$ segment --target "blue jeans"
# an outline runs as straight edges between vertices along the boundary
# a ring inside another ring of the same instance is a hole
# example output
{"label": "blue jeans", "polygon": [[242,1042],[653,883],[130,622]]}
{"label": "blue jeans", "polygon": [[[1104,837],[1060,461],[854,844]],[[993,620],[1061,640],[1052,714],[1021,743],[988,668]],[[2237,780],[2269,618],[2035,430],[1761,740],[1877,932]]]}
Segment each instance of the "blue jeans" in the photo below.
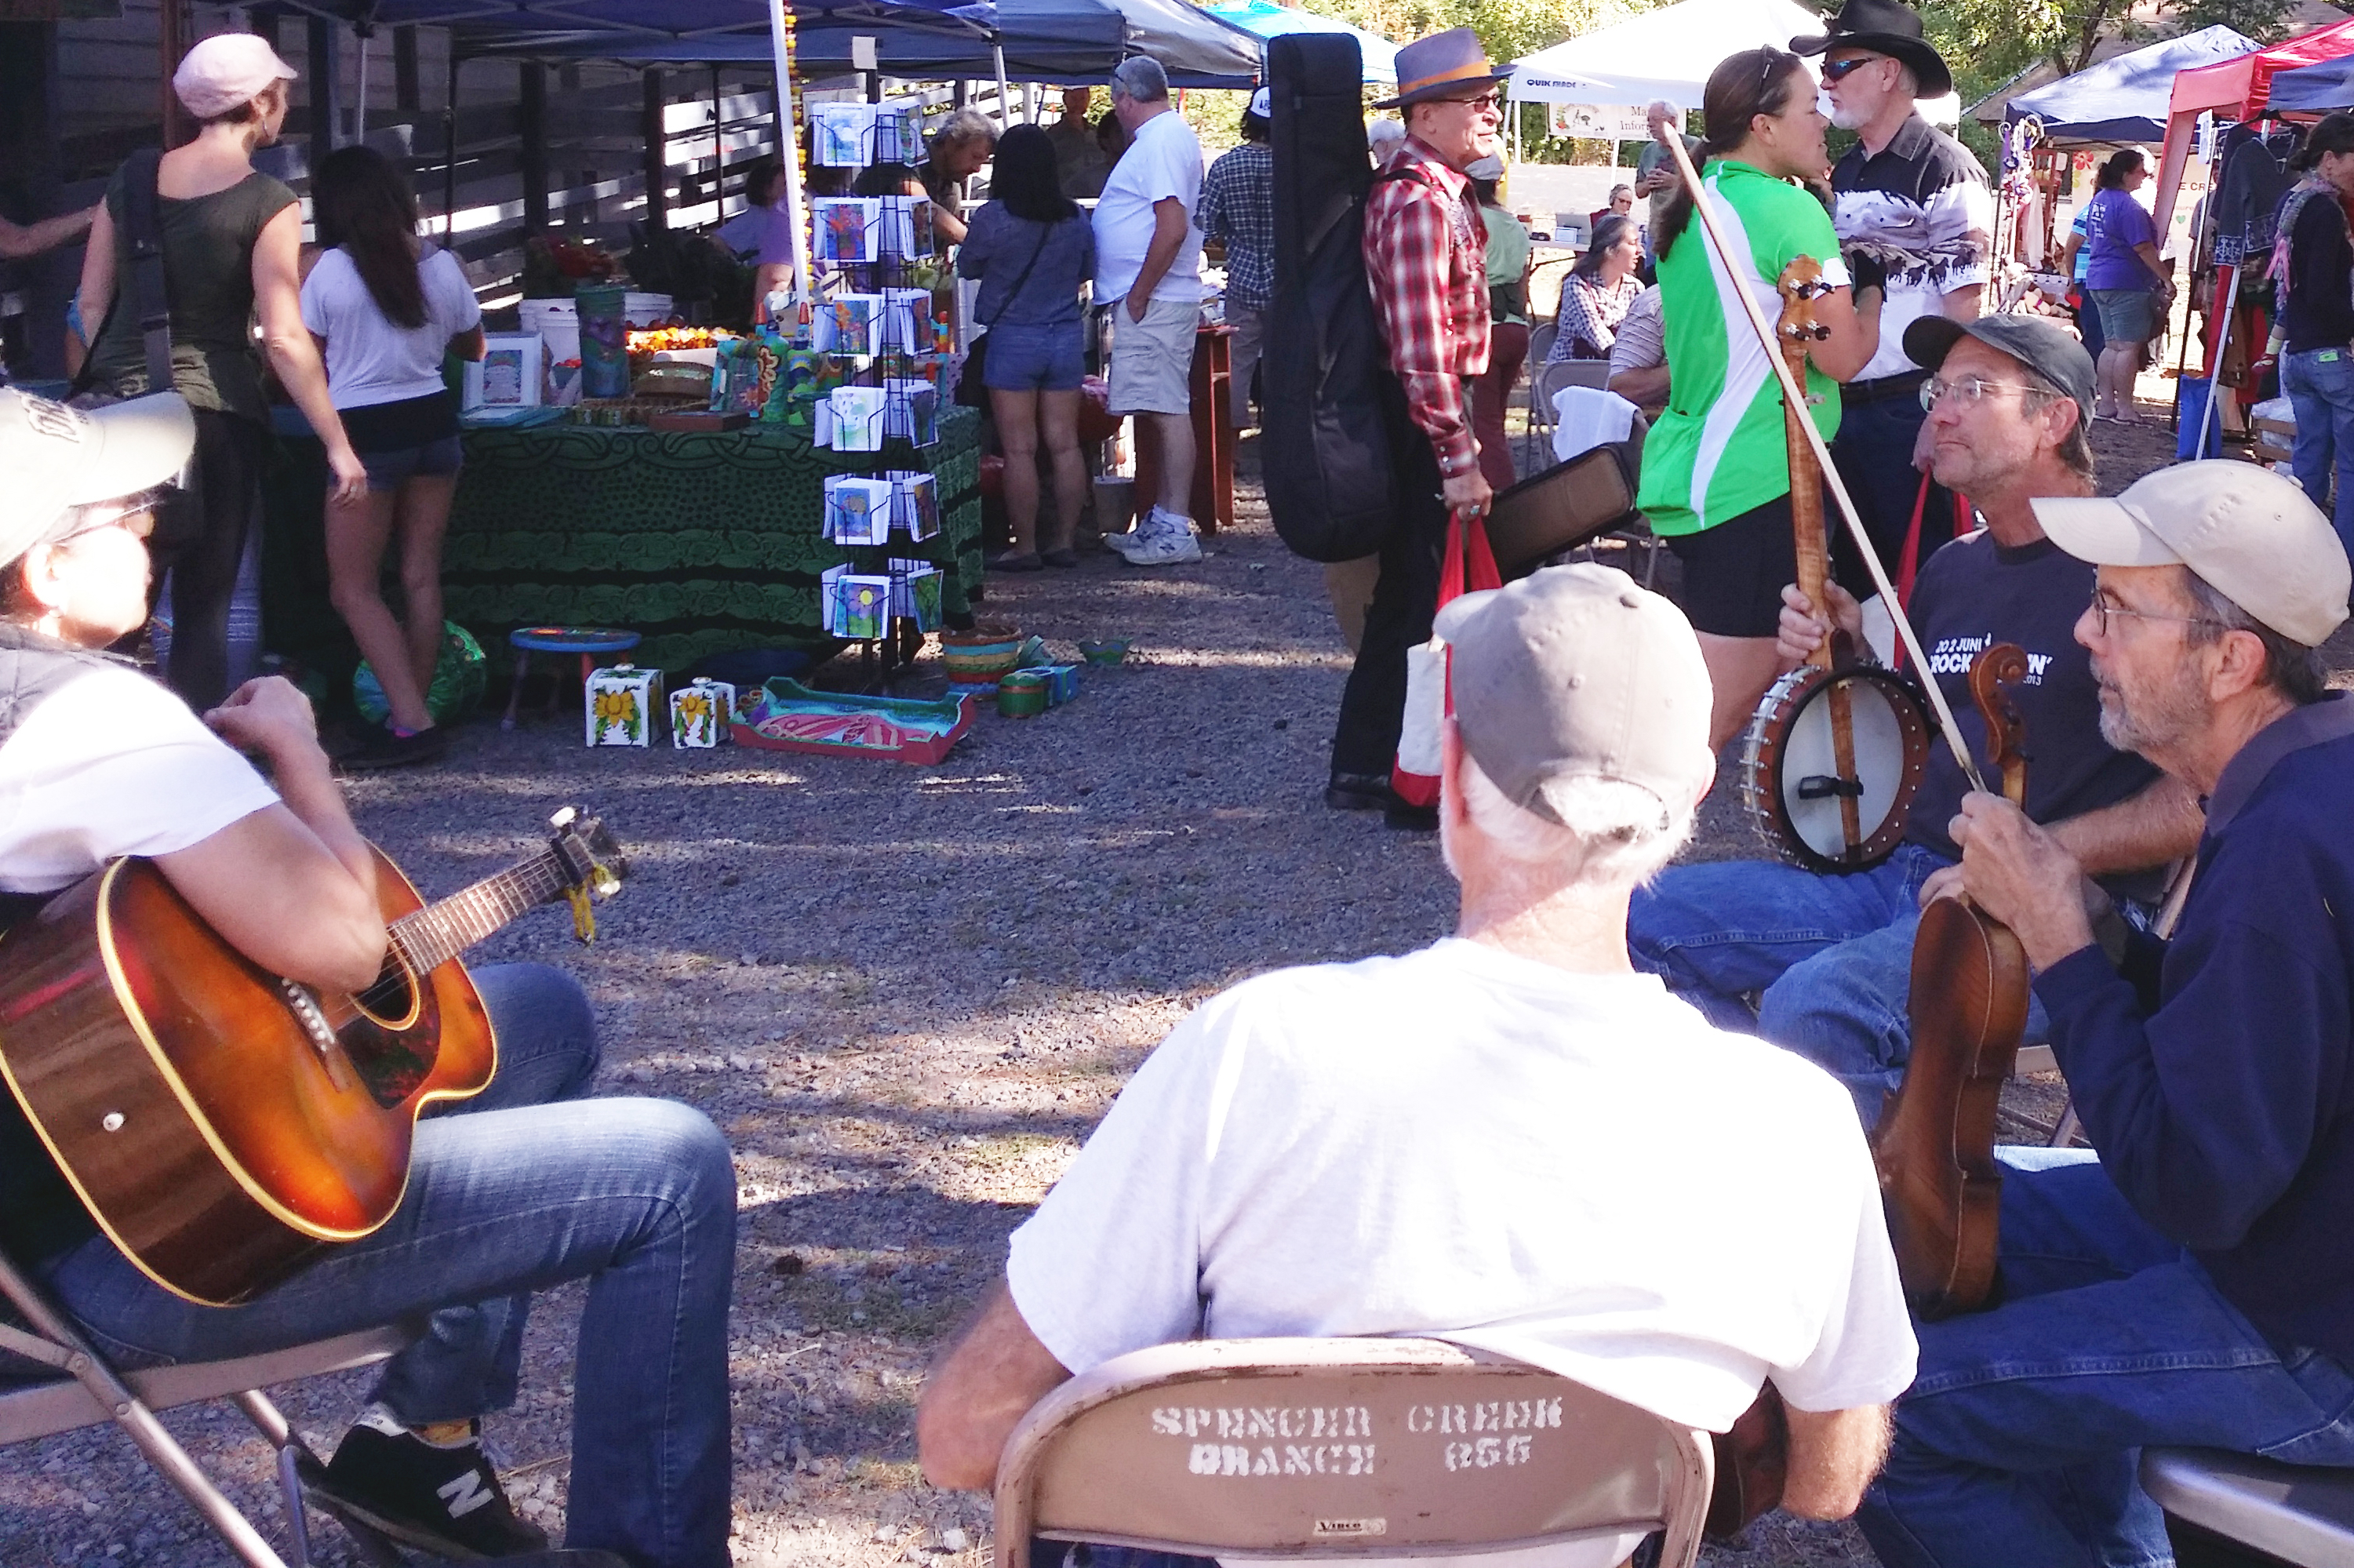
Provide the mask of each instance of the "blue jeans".
{"label": "blue jeans", "polygon": [[2337,481],[2337,499],[2332,519],[2338,534],[2354,554],[2354,350],[2338,348],[2285,354],[2280,358],[2281,386],[2291,400],[2296,426],[2292,464],[2295,476],[2317,508],[2331,514],[2330,484],[2334,471]]}
{"label": "blue jeans", "polygon": [[2218,1292],[2196,1261],[2135,1214],[2088,1150],[2011,1150],[2001,1202],[2001,1305],[1989,1311],[1920,1325],[1920,1374],[1896,1406],[1896,1438],[1887,1467],[1868,1493],[1858,1521],[1885,1568],[2163,1568],[2173,1562],[2160,1511],[2137,1484],[2139,1450],[2147,1444],[2212,1446],[2309,1465],[2354,1464],[2354,1376],[2332,1356],[2271,1343]]}
{"label": "blue jeans", "polygon": [[66,1254],[43,1270],[48,1286],[104,1351],[134,1365],[219,1359],[267,1351],[431,1311],[429,1335],[387,1363],[374,1395],[408,1424],[471,1417],[514,1403],[529,1292],[577,1278],[591,1280],[578,1341],[567,1545],[616,1551],[642,1568],[726,1568],[731,1481],[727,1350],[737,1189],[727,1144],[702,1113],[671,1101],[584,1097],[599,1055],[588,1000],[570,976],[538,965],[501,965],[473,971],[499,1037],[499,1071],[484,1093],[419,1123],[408,1189],[393,1218],[371,1237],[338,1249],[255,1302],[230,1309],[196,1306],[153,1284],[101,1237]]}
{"label": "blue jeans", "polygon": [[[1846,875],[1822,874],[1772,862],[1717,862],[1675,867],[1636,893],[1630,906],[1628,940],[1636,968],[1657,974],[1720,1028],[1755,1034],[1824,1066],[1850,1091],[1866,1130],[1877,1124],[1885,1095],[1898,1087],[1910,1053],[1909,980],[1920,887],[1949,860],[1925,848],[1906,843],[1878,868]],[[2049,1024],[2039,1001],[2031,1001],[2027,1038],[2043,1039]],[[1743,996],[1762,992],[1755,1016]]]}

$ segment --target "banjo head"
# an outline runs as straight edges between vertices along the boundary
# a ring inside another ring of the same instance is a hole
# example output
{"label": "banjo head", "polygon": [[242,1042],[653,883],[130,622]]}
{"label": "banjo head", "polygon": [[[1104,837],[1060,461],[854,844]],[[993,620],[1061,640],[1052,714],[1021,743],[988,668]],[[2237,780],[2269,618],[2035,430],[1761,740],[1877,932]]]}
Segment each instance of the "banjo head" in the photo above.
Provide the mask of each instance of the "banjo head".
{"label": "banjo head", "polygon": [[[1742,754],[1742,796],[1750,819],[1763,839],[1783,859],[1818,872],[1842,873],[1868,869],[1883,862],[1903,840],[1910,807],[1920,786],[1932,742],[1925,715],[1910,684],[1888,670],[1866,666],[1835,673],[1804,664],[1782,676],[1762,699],[1744,738]],[[1856,779],[1843,788],[1836,768],[1831,716],[1835,694],[1849,706]],[[1853,853],[1847,848],[1841,797],[1857,802],[1861,842]]]}

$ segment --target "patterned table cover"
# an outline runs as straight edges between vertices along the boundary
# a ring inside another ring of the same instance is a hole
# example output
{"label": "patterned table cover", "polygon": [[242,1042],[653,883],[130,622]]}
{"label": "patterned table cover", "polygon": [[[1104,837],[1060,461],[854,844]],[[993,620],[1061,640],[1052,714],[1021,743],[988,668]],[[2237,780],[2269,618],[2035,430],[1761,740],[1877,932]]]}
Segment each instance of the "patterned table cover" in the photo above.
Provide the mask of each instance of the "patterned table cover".
{"label": "patterned table cover", "polygon": [[[806,431],[760,424],[731,431],[658,434],[642,428],[557,425],[470,429],[444,555],[445,612],[489,647],[502,649],[511,630],[537,624],[619,625],[643,634],[635,662],[675,673],[716,652],[769,643],[823,643],[818,590],[822,572],[854,557],[878,567],[885,556],[930,559],[943,567],[943,609],[953,623],[966,620],[981,577],[979,414],[956,407],[941,411],[939,441],[920,450],[894,440],[879,454],[813,450]],[[327,603],[320,513],[324,461],[315,440],[295,439],[271,493],[264,591],[268,644],[337,678],[349,641]],[[943,532],[919,544],[851,551],[822,536],[822,484],[826,474],[925,469],[938,477]]]}

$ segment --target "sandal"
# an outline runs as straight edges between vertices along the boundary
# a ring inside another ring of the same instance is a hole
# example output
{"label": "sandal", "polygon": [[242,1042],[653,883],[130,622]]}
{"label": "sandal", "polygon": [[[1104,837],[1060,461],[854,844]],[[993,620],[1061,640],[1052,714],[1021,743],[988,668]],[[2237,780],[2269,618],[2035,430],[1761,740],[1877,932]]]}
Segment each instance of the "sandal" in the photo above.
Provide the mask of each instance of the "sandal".
{"label": "sandal", "polygon": [[1079,566],[1079,557],[1075,548],[1066,546],[1060,549],[1044,551],[1040,557],[1046,566],[1060,569],[1074,569]]}
{"label": "sandal", "polygon": [[986,569],[992,572],[1008,573],[1023,573],[1037,572],[1043,568],[1043,562],[1039,555],[1034,552],[1025,553],[1008,550],[985,561]]}

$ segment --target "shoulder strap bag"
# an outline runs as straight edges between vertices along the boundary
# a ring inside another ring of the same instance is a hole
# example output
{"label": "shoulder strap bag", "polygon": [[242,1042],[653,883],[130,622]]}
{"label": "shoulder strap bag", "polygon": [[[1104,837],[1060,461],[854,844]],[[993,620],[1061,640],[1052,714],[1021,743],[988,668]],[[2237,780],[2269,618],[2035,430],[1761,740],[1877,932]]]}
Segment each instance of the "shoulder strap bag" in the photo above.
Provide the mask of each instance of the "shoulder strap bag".
{"label": "shoulder strap bag", "polygon": [[[158,182],[162,150],[147,147],[133,153],[124,164],[122,238],[130,260],[126,277],[118,277],[106,313],[89,341],[93,351],[129,298],[138,313],[151,393],[174,388],[169,302],[161,235]],[[77,396],[95,390],[95,355],[86,360],[72,387]]]}

